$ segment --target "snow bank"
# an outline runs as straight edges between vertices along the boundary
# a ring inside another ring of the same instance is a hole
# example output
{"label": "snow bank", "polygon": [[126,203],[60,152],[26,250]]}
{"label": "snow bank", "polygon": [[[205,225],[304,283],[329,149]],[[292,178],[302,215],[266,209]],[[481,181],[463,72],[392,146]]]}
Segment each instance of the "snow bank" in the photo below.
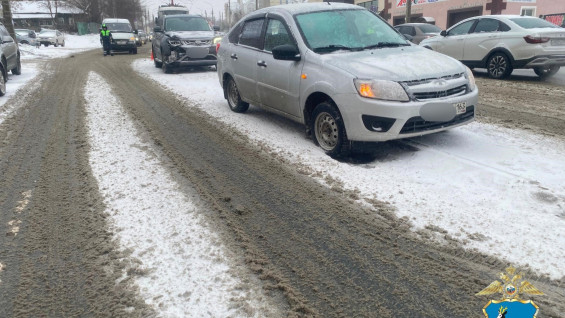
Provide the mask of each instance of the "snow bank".
{"label": "snow bank", "polygon": [[55,47],[51,45],[47,47],[43,46],[36,48],[36,47],[24,44],[19,44],[22,60],[47,59],[66,57],[78,53],[97,48],[101,50],[102,47],[99,41],[99,34],[82,35],[84,36],[65,34],[65,47]]}
{"label": "snow bank", "polygon": [[415,230],[440,228],[438,237],[443,237],[442,228],[466,247],[499,257],[519,266],[529,265],[532,269],[557,279],[565,275],[565,267],[561,265],[565,257],[565,184],[564,180],[565,148],[563,141],[520,131],[505,129],[490,125],[475,123],[442,133],[413,139],[400,143],[384,143],[378,157],[371,162],[359,163],[339,162],[328,157],[305,136],[302,126],[254,107],[244,114],[237,114],[230,111],[224,98],[216,73],[203,71],[170,75],[156,69],[148,59],[139,59],[133,65],[134,69],[194,102],[210,115],[250,137],[255,143],[267,146],[274,155],[284,157],[321,183],[357,192],[360,203],[369,203],[374,199],[387,202],[396,207],[398,216],[410,218]]}

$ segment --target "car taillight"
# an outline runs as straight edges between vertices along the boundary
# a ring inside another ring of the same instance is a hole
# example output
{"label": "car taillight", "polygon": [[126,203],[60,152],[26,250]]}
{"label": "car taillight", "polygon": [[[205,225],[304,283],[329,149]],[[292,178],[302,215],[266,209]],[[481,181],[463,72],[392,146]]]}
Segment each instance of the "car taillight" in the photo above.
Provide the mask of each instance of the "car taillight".
{"label": "car taillight", "polygon": [[220,43],[218,42],[216,45],[216,55],[218,52],[220,47]]}
{"label": "car taillight", "polygon": [[550,40],[548,37],[542,37],[538,35],[534,36],[530,35],[526,36],[524,38],[527,43],[534,44],[546,43],[547,42]]}

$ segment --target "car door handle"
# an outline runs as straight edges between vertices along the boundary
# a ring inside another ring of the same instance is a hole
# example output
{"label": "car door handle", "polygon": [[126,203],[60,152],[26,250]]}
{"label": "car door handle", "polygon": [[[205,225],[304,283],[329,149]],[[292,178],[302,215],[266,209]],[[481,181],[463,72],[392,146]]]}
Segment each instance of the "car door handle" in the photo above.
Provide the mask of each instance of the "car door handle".
{"label": "car door handle", "polygon": [[231,54],[230,57],[235,60],[237,60],[238,59],[237,54],[233,53],[235,54]]}
{"label": "car door handle", "polygon": [[258,66],[267,67],[267,65],[265,61],[259,60],[257,63]]}

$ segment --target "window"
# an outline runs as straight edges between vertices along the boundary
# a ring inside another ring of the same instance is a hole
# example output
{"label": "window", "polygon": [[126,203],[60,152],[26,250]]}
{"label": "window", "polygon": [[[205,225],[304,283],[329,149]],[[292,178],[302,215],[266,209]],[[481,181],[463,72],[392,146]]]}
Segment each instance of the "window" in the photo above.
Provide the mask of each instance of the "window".
{"label": "window", "polygon": [[269,19],[269,20],[265,36],[265,40],[264,49],[266,51],[271,52],[273,48],[280,45],[289,44],[294,45],[292,38],[289,33],[284,24],[280,20]]}
{"label": "window", "polygon": [[523,16],[531,16],[535,17],[536,15],[536,7],[534,6],[522,6],[520,15]]}
{"label": "window", "polygon": [[60,24],[64,24],[65,22],[64,18],[63,17],[59,17],[58,19],[58,23]]}
{"label": "window", "polygon": [[494,32],[498,30],[499,28],[499,24],[498,20],[485,18],[484,19],[480,19],[475,28],[474,33],[489,32]]}
{"label": "window", "polygon": [[200,17],[173,17],[175,16],[166,18],[164,25],[164,29],[167,31],[210,31],[210,27],[208,23],[204,18]]}
{"label": "window", "polygon": [[74,19],[71,17],[70,16],[68,20],[69,24],[70,25],[74,25]]}
{"label": "window", "polygon": [[231,32],[228,36],[228,39],[230,43],[237,43],[242,29],[243,23],[239,23],[233,28]]}
{"label": "window", "polygon": [[448,34],[450,36],[461,35],[468,34],[471,28],[474,24],[477,21],[475,20],[472,20],[465,22],[456,26],[449,31]]}
{"label": "window", "polygon": [[245,22],[243,26],[241,34],[239,40],[239,44],[257,48],[260,48],[261,42],[261,35],[264,19],[256,19],[258,20],[253,20]]}
{"label": "window", "polygon": [[0,25],[0,35],[5,36],[10,36],[8,31],[7,30],[4,26]]}
{"label": "window", "polygon": [[553,24],[549,22],[538,18],[520,17],[518,18],[511,18],[510,20],[519,26],[526,29],[543,28],[559,28],[558,26]]}

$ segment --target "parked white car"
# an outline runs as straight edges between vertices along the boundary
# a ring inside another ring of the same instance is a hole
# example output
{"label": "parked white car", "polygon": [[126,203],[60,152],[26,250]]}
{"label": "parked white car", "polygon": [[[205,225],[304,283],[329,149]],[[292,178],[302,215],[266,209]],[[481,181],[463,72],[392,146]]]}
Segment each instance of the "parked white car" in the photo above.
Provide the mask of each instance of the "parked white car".
{"label": "parked white car", "polygon": [[555,74],[565,63],[565,29],[559,27],[546,21],[535,17],[504,15],[491,15],[470,18],[462,21],[446,31],[442,31],[441,36],[431,38],[423,40],[420,45],[445,54],[457,59],[469,67],[486,68],[490,77],[499,79],[509,76],[514,69],[533,69],[538,76],[547,77]]}
{"label": "parked white car", "polygon": [[44,29],[42,30],[41,30],[38,36],[37,35],[38,40],[42,45],[46,46],[53,45],[56,47],[60,45],[64,47],[65,45],[65,38],[63,33],[57,30]]}
{"label": "parked white car", "polygon": [[219,44],[217,65],[219,80],[230,108],[235,112],[246,112],[250,103],[304,124],[316,143],[330,156],[341,156],[363,143],[413,137],[437,132],[472,122],[478,99],[478,93],[472,72],[457,60],[412,44],[377,15],[359,6],[339,3],[303,3],[264,8],[249,14],[236,24]]}

